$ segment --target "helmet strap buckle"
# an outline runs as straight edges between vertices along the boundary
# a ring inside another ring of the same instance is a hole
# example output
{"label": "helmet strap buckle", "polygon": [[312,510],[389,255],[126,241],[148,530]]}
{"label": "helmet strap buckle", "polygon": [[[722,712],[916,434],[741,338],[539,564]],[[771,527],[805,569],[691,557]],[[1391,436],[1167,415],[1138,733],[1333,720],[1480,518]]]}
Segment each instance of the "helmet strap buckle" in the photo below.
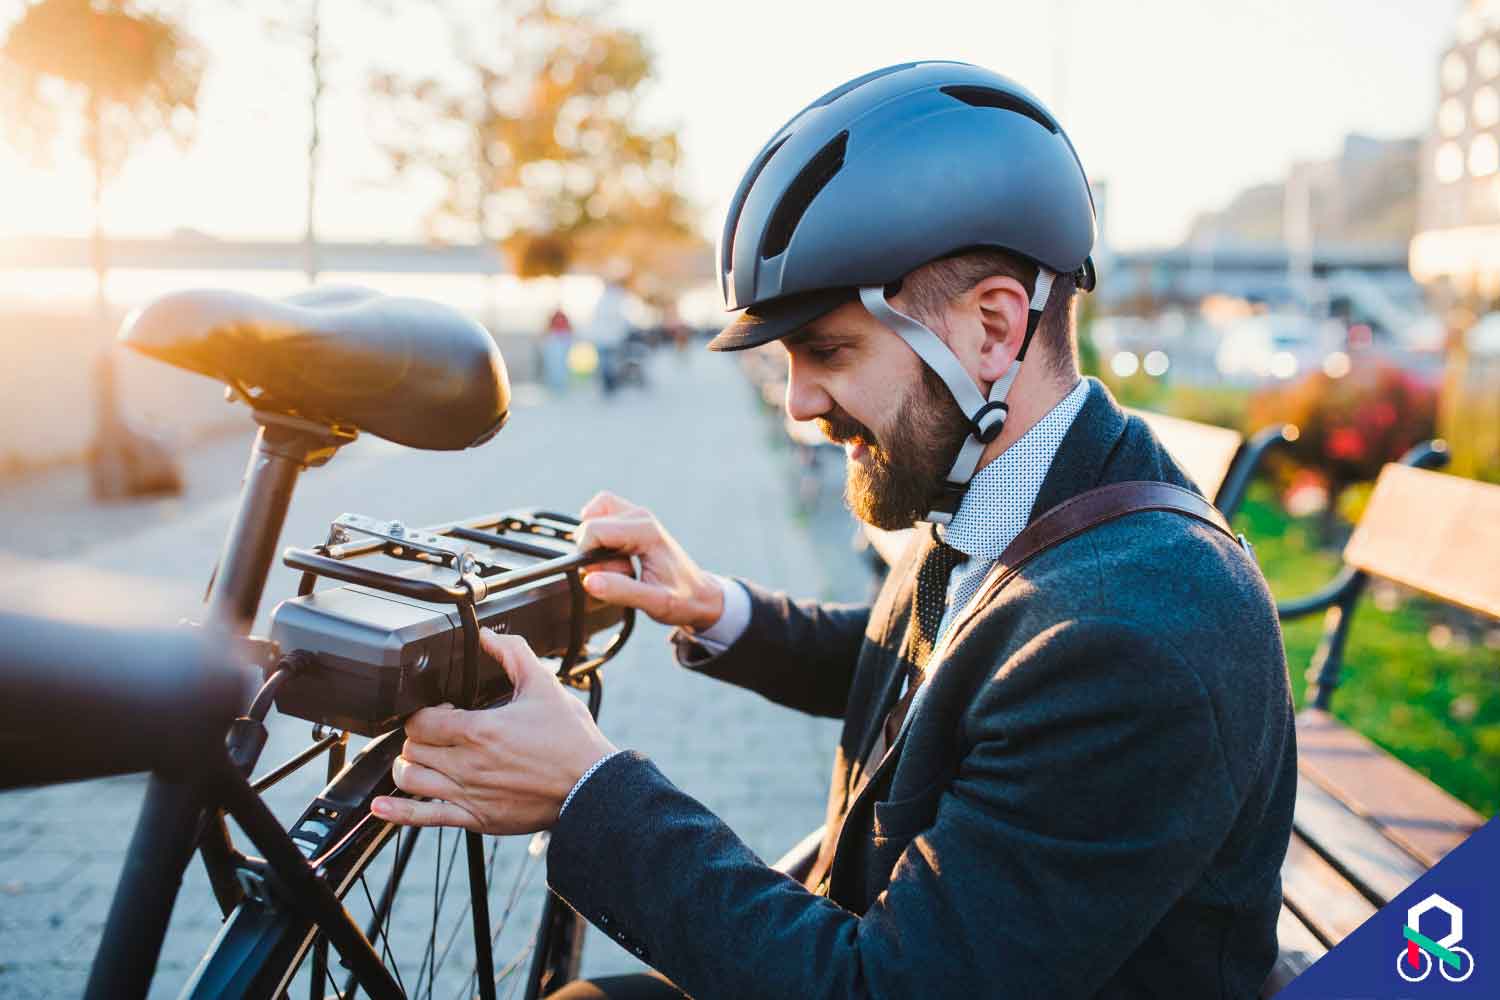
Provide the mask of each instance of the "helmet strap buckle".
{"label": "helmet strap buckle", "polygon": [[1004,399],[988,401],[974,414],[969,419],[972,435],[986,445],[997,439],[1003,429],[1010,408]]}
{"label": "helmet strap buckle", "polygon": [[938,524],[949,524],[956,513],[967,491],[967,483],[956,483],[944,477],[938,480],[937,490],[931,502],[931,509],[923,519]]}

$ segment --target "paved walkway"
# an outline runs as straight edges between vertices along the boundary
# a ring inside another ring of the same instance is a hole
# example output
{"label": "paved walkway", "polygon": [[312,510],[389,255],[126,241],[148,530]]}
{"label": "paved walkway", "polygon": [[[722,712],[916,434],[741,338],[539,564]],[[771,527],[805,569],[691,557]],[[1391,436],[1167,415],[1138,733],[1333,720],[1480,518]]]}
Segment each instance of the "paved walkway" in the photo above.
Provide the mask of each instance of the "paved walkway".
{"label": "paved walkway", "polygon": [[[729,358],[698,353],[653,359],[652,388],[604,401],[588,386],[559,401],[521,391],[510,425],[482,451],[461,454],[417,453],[367,439],[349,448],[328,467],[307,472],[294,499],[283,544],[312,544],[322,539],[330,519],[348,510],[423,524],[531,503],[575,511],[601,487],[650,506],[702,565],[806,596],[860,600],[866,581],[846,546],[851,524],[836,503],[810,518],[792,512],[790,463],[779,429],[761,416],[753,393]],[[249,434],[198,447],[187,460],[189,493],[181,500],[99,507],[87,500],[80,471],[68,469],[0,492],[0,603],[119,620],[194,614],[233,508]],[[723,817],[761,856],[772,859],[820,820],[837,724],[798,715],[676,668],[662,628],[643,618],[629,647],[611,668],[602,726],[617,744],[646,751],[679,784]],[[0,795],[0,997],[76,996],[81,990],[144,789],[144,778],[126,777]],[[180,896],[152,996],[173,996],[218,928],[218,913],[195,861]],[[321,783],[317,767],[274,789],[268,800],[284,821],[293,817]],[[586,947],[585,972],[600,973],[638,967],[632,958],[595,932]],[[279,760],[306,743],[308,724],[276,716],[264,763]],[[266,609],[294,590],[294,574],[277,566],[268,583]]]}

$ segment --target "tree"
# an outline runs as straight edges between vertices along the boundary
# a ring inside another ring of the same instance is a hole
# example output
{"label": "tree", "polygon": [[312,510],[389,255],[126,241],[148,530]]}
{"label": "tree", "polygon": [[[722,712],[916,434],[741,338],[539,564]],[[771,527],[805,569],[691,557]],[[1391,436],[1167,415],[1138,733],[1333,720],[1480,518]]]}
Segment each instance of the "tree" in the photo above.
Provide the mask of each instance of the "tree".
{"label": "tree", "polygon": [[318,177],[322,154],[321,146],[322,124],[321,103],[326,88],[325,55],[322,32],[322,0],[289,0],[278,6],[256,0],[249,8],[263,12],[265,27],[272,36],[291,40],[298,45],[306,47],[309,82],[308,109],[310,128],[306,150],[307,162],[307,179],[304,222],[303,253],[304,274],[309,285],[315,284],[321,269],[321,265],[316,225],[317,217]]}
{"label": "tree", "polygon": [[559,274],[572,267],[588,267],[617,278],[650,300],[666,301],[688,284],[708,276],[706,244],[696,233],[689,204],[677,187],[678,141],[673,130],[649,130],[637,121],[641,87],[653,76],[652,56],[639,33],[610,25],[593,14],[562,12],[549,0],[526,0],[475,25],[456,16],[455,62],[443,77],[406,78],[393,73],[376,73],[374,87],[385,98],[380,143],[397,171],[432,170],[441,178],[443,194],[428,223],[434,238],[473,237],[506,250],[521,277]]}
{"label": "tree", "polygon": [[105,287],[107,260],[102,224],[102,203],[105,189],[139,141],[164,133],[184,145],[190,139],[202,66],[196,48],[175,24],[126,0],[38,0],[28,6],[0,45],[0,93],[6,105],[4,117],[14,142],[40,162],[47,162],[63,134],[66,121],[77,114],[82,123],[81,146],[93,167],[92,201],[94,218],[92,258],[96,276],[97,305],[102,322],[106,314]]}

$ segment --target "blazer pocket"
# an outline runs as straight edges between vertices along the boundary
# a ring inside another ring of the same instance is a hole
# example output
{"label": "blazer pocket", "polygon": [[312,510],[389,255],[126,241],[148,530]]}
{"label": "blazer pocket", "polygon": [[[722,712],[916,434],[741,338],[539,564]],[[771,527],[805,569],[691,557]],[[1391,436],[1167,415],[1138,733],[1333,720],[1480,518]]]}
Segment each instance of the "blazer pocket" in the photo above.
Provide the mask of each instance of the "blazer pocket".
{"label": "blazer pocket", "polygon": [[897,800],[875,802],[873,808],[873,834],[876,840],[908,839],[929,826],[935,818],[938,801],[943,791],[943,785],[936,784],[915,795]]}

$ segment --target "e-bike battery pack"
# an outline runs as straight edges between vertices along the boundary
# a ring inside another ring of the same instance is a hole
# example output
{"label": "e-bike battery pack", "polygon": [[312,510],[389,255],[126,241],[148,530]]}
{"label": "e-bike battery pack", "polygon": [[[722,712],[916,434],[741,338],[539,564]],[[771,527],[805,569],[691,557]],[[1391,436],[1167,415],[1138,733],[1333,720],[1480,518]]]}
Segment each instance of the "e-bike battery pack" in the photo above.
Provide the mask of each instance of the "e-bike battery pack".
{"label": "e-bike battery pack", "polygon": [[[422,707],[447,702],[463,704],[464,632],[457,605],[431,603],[356,585],[341,585],[283,601],[273,612],[270,637],[283,653],[297,649],[312,654],[312,662],[287,680],[276,696],[276,707],[283,713],[370,737],[398,727],[404,718]],[[480,601],[475,609],[480,626],[524,637],[538,657],[564,656],[572,644],[574,596],[568,577],[558,575],[507,588]],[[504,698],[512,688],[502,666],[481,650],[478,655],[478,705]],[[581,593],[583,639],[622,624],[623,610]],[[416,578],[438,575],[451,579],[452,571],[421,566],[401,575]]]}

